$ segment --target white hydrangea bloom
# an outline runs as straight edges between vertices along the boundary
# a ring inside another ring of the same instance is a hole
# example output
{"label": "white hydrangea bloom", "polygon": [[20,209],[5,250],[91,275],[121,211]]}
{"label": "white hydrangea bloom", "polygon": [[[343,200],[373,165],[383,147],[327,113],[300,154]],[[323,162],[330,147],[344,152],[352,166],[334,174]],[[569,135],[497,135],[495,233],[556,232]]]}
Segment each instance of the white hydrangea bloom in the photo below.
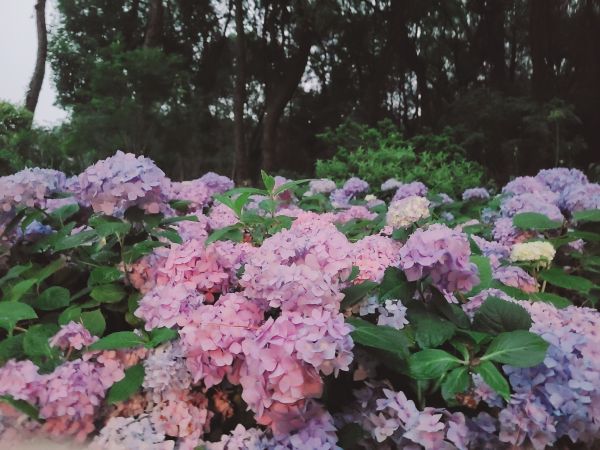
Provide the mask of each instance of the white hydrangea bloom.
{"label": "white hydrangea bloom", "polygon": [[395,228],[405,228],[421,219],[428,218],[430,215],[429,209],[430,203],[425,197],[417,196],[410,196],[401,200],[395,201],[390,204],[386,218],[386,224]]}
{"label": "white hydrangea bloom", "polygon": [[535,242],[518,243],[514,245],[511,252],[510,259],[513,262],[538,262],[543,266],[548,266],[554,257],[556,252],[555,249],[551,243],[544,241],[533,241]]}

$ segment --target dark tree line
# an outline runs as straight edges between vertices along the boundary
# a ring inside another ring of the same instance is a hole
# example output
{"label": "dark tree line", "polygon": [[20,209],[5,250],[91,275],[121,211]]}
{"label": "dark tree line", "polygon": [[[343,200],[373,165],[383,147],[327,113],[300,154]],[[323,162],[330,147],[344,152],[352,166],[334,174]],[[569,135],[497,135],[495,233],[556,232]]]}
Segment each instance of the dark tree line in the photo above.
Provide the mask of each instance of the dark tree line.
{"label": "dark tree line", "polygon": [[71,111],[71,120],[59,129],[61,151],[83,164],[120,148],[150,155],[175,178],[192,178],[210,169],[232,175],[239,181],[255,178],[259,168],[310,174],[317,158],[330,156],[333,150],[316,136],[348,119],[372,125],[389,118],[407,137],[422,134],[439,135],[448,138],[470,158],[484,164],[500,182],[512,174],[533,172],[541,167],[563,164],[586,168],[600,160],[600,0],[57,0],[61,23],[50,32],[49,58],[54,70],[59,104]]}

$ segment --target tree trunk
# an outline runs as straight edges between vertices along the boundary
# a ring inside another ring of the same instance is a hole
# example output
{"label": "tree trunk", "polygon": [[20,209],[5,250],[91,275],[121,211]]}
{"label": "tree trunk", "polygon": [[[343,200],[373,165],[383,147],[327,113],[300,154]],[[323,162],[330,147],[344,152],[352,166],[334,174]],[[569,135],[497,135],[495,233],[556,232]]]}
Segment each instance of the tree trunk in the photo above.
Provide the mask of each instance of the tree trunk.
{"label": "tree trunk", "polygon": [[248,160],[245,142],[244,123],[244,108],[246,96],[245,40],[243,0],[235,0],[236,53],[236,73],[234,95],[234,129],[235,155],[233,171],[233,178],[237,184],[242,184],[248,177]]}
{"label": "tree trunk", "polygon": [[487,26],[487,34],[486,38],[487,42],[487,61],[491,65],[489,79],[491,87],[498,89],[504,89],[506,82],[505,40],[505,30],[504,26],[506,13],[506,0],[495,0],[486,4],[485,19]]}
{"label": "tree trunk", "polygon": [[265,171],[271,171],[275,168],[276,162],[276,137],[277,127],[286,106],[292,97],[299,83],[304,72],[312,44],[312,33],[307,30],[303,30],[298,40],[298,49],[292,57],[282,62],[280,69],[277,79],[273,77],[269,81],[269,85],[265,88],[266,93],[265,98],[266,105],[263,125],[262,144],[262,166]]}
{"label": "tree trunk", "polygon": [[45,71],[45,67],[47,56],[47,34],[45,16],[45,10],[46,0],[37,0],[35,6],[36,16],[37,38],[38,44],[36,62],[33,74],[29,86],[25,101],[25,107],[34,115],[38,101],[43,82]]}
{"label": "tree trunk", "polygon": [[144,47],[156,47],[160,45],[162,35],[163,19],[164,11],[163,0],[151,0],[148,23],[144,40]]}
{"label": "tree trunk", "polygon": [[555,0],[531,0],[530,7],[529,39],[532,65],[532,89],[534,97],[539,100],[547,100],[553,96],[553,74],[550,61],[551,57],[552,38],[551,34],[557,32],[553,27],[553,19],[557,1]]}

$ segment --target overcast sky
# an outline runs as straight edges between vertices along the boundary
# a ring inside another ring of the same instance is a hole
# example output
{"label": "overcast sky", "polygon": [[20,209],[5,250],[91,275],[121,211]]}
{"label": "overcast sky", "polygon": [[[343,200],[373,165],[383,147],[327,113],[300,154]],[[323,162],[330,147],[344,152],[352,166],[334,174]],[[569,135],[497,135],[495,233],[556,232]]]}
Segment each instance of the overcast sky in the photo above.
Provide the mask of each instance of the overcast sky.
{"label": "overcast sky", "polygon": [[[37,47],[37,41],[34,8],[35,0],[0,0],[0,99],[23,105],[27,87],[34,69]],[[47,65],[42,89],[34,118],[35,123],[41,125],[51,125],[59,123],[66,118],[66,112],[55,106],[55,94],[50,67]],[[54,0],[48,0],[46,8],[46,19],[49,27],[55,20]]]}

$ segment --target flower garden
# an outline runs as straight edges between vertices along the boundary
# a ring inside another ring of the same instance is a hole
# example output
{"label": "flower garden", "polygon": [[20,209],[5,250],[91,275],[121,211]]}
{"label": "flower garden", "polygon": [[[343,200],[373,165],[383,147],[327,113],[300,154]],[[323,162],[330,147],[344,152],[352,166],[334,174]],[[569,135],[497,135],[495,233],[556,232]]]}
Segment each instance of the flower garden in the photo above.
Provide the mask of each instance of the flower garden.
{"label": "flower garden", "polygon": [[496,192],[473,187],[454,199],[445,193],[428,191],[425,180],[403,183],[391,178],[378,187],[352,177],[341,185],[329,179],[291,180],[262,173],[262,188],[236,187],[229,178],[210,173],[194,181],[172,182],[150,159],[120,152],[71,178],[53,169],[27,169],[0,179],[0,448],[15,448],[33,439],[73,442],[90,449],[444,449],[537,449],[596,448],[600,447],[600,187],[578,170],[563,168],[543,170],[533,177],[518,177]]}

